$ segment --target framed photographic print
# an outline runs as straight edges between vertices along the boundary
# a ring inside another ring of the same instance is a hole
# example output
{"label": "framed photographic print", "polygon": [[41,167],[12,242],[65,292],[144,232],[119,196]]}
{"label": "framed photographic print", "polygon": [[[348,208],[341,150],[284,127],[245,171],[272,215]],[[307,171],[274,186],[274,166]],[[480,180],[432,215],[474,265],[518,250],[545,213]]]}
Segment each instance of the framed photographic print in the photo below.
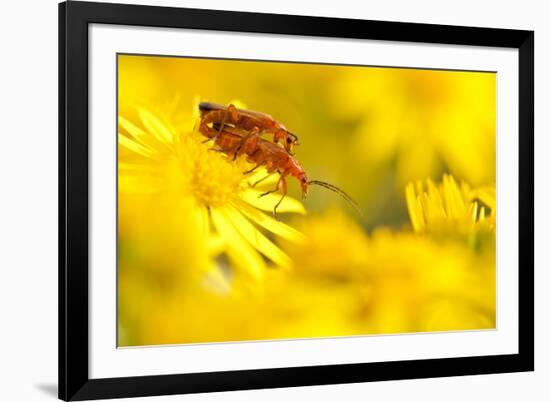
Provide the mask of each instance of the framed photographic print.
{"label": "framed photographic print", "polygon": [[526,31],[68,1],[59,5],[59,245],[59,398],[78,400],[524,371],[534,370],[533,321],[533,198],[534,32]]}

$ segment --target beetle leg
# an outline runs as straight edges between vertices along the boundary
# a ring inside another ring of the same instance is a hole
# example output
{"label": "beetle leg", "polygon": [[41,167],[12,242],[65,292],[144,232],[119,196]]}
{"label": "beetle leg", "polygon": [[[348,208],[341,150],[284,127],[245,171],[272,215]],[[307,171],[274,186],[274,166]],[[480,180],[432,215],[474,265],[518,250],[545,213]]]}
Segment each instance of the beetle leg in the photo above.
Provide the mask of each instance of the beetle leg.
{"label": "beetle leg", "polygon": [[259,198],[263,197],[267,195],[278,191],[282,180],[283,180],[283,176],[281,176],[277,182],[276,187],[272,190],[270,190],[259,195],[258,198]]}
{"label": "beetle leg", "polygon": [[[229,105],[234,107],[232,110],[221,111],[213,111],[208,113],[210,113],[208,117],[204,119],[202,125],[206,125],[208,121],[214,123],[217,118],[212,116],[219,116],[219,114],[223,114],[222,120],[217,131],[215,135],[204,140],[203,143],[206,143],[210,141],[216,141],[222,132],[226,122],[230,113],[234,117],[238,117],[238,113],[236,109],[233,105]],[[205,129],[209,130],[208,128]]]}
{"label": "beetle leg", "polygon": [[243,175],[245,175],[249,174],[253,172],[259,167],[262,165],[260,164],[258,164],[251,169],[244,172],[243,171]]}
{"label": "beetle leg", "polygon": [[279,206],[280,205],[287,194],[287,189],[286,180],[284,176],[281,176],[279,181],[281,185],[282,195],[280,199],[274,207],[273,212],[273,217],[276,218],[277,218],[277,216],[276,211]]}
{"label": "beetle leg", "polygon": [[227,110],[224,114],[222,121],[218,130],[216,134],[212,139],[215,141],[220,135],[223,130],[225,123],[227,119],[227,117],[229,113]]}
{"label": "beetle leg", "polygon": [[273,172],[268,174],[264,177],[258,180],[252,184],[250,184],[250,187],[254,187],[263,181],[270,177],[275,173]]}

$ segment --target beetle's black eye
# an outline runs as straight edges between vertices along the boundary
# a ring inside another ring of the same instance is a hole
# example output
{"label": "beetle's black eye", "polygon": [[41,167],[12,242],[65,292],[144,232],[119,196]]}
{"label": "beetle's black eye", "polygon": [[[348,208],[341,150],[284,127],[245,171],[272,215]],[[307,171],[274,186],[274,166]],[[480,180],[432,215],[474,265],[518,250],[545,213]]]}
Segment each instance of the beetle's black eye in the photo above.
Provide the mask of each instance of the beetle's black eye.
{"label": "beetle's black eye", "polygon": [[293,141],[291,137],[287,137],[287,143],[291,144]]}

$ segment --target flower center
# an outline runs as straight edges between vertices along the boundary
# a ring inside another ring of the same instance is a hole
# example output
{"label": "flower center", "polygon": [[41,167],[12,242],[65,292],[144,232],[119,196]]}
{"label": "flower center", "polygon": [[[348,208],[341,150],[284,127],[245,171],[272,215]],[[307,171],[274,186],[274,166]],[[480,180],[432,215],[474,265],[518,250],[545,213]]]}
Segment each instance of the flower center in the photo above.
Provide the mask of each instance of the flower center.
{"label": "flower center", "polygon": [[187,180],[188,189],[194,197],[202,203],[208,206],[222,206],[226,204],[240,193],[242,184],[245,178],[243,172],[247,169],[246,162],[240,158],[236,161],[232,161],[222,153],[209,149],[214,145],[204,144],[191,137],[187,137],[183,142],[182,146],[183,160],[183,173]]}

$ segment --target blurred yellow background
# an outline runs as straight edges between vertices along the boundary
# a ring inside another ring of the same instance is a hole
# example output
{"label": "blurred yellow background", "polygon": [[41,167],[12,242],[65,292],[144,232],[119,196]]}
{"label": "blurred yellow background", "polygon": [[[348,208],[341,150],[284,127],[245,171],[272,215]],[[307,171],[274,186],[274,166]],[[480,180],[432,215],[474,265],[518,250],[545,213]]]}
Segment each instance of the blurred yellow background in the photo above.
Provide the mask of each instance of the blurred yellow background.
{"label": "blurred yellow background", "polygon": [[[118,55],[119,164],[119,346],[331,336],[495,328],[495,266],[496,74],[489,73],[287,63]],[[233,162],[214,152],[197,131],[198,101],[234,104],[272,115],[300,138],[294,154],[310,178],[335,184],[354,197],[364,214],[360,216],[335,194],[313,186],[307,199],[300,201],[300,189],[293,177],[288,179],[290,196],[277,221],[269,215],[274,198],[257,201],[242,173],[248,164],[243,160]]]}

